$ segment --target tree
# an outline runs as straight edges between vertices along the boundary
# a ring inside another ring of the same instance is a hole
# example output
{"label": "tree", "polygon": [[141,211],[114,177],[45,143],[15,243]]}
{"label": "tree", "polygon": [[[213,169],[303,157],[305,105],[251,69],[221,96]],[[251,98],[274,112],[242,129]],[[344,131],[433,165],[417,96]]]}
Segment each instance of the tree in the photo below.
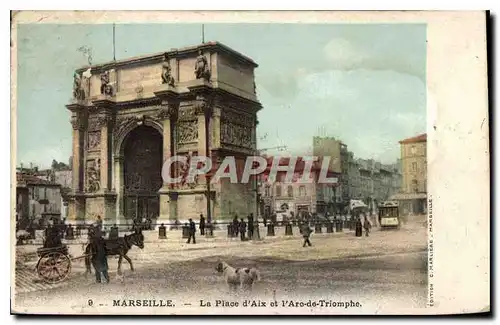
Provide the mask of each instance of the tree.
{"label": "tree", "polygon": [[71,168],[63,162],[58,162],[54,159],[51,166],[53,171],[67,170]]}

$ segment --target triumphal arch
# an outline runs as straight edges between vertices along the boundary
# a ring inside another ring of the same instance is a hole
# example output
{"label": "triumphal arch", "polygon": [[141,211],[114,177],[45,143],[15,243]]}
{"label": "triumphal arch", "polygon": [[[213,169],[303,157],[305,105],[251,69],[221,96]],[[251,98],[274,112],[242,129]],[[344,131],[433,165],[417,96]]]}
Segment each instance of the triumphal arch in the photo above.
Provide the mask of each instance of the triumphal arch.
{"label": "triumphal arch", "polygon": [[[69,217],[75,223],[88,222],[99,215],[107,223],[130,224],[135,217],[150,217],[157,223],[197,218],[201,212],[215,220],[232,218],[236,214],[243,216],[256,212],[256,184],[231,184],[227,178],[211,185],[206,176],[199,176],[195,183],[165,184],[161,175],[163,163],[173,155],[203,155],[211,158],[215,165],[229,155],[235,156],[238,168],[242,168],[246,157],[256,153],[256,135],[257,113],[261,106],[256,96],[254,73],[257,64],[249,58],[215,41],[196,46],[171,50],[167,52],[121,60],[79,69],[74,73],[73,100],[67,107],[71,112],[73,151],[73,185],[70,204]],[[180,172],[175,166],[171,170],[173,177]]]}

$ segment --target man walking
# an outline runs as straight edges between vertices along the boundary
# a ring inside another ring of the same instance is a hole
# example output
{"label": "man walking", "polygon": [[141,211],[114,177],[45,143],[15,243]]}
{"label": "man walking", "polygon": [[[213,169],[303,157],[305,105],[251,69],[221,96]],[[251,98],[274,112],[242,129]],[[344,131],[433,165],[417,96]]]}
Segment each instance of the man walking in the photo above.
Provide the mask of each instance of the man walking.
{"label": "man walking", "polygon": [[246,228],[247,226],[243,218],[241,218],[241,220],[239,224],[239,228],[240,236],[241,241],[245,241]]}
{"label": "man walking", "polygon": [[251,239],[253,238],[254,224],[254,220],[253,213],[251,213],[248,217],[248,238]]}
{"label": "man walking", "polygon": [[205,219],[203,215],[204,214],[200,214],[200,219],[199,223],[200,233],[202,236],[205,235]]}
{"label": "man walking", "polygon": [[193,220],[190,217],[189,222],[189,235],[187,243],[189,244],[191,241],[191,237],[193,240],[193,244],[196,244],[195,234],[196,232],[196,226]]}
{"label": "man walking", "polygon": [[101,283],[101,272],[104,278],[105,283],[109,283],[108,266],[107,260],[105,240],[100,236],[100,233],[94,233],[92,240],[92,258],[91,260],[95,270],[96,278],[96,283]]}
{"label": "man walking", "polygon": [[304,240],[303,247],[306,247],[306,243],[308,246],[312,246],[312,245],[309,238],[312,232],[312,230],[307,222],[306,222],[304,223],[303,224],[301,230],[302,235]]}
{"label": "man walking", "polygon": [[236,214],[233,219],[233,224],[232,228],[233,232],[233,237],[237,237],[238,236],[239,228],[240,224],[239,226],[238,216]]}

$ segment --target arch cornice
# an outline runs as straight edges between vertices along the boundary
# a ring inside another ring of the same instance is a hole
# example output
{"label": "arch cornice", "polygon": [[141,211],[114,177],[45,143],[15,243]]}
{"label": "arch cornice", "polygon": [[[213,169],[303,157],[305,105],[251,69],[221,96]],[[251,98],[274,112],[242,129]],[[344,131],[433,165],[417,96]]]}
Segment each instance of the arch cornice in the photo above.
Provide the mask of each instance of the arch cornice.
{"label": "arch cornice", "polygon": [[123,157],[124,143],[127,137],[130,133],[134,129],[143,125],[152,127],[157,130],[161,134],[163,134],[163,126],[161,122],[157,118],[146,115],[126,115],[128,116],[118,117],[115,122],[115,127],[113,131],[113,153],[115,157]]}

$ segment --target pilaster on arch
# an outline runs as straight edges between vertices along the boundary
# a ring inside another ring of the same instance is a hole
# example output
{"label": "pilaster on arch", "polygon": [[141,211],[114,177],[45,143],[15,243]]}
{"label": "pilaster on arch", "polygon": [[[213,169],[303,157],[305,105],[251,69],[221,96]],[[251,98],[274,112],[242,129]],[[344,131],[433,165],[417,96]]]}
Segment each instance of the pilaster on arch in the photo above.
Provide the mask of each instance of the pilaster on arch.
{"label": "pilaster on arch", "polygon": [[117,130],[114,137],[114,147],[113,153],[115,157],[119,157],[123,158],[124,152],[124,143],[128,136],[132,131],[138,127],[143,126],[149,126],[155,129],[161,134],[163,134],[163,123],[154,118],[146,115],[138,115],[136,116],[129,116],[122,118],[117,118],[115,129]]}

